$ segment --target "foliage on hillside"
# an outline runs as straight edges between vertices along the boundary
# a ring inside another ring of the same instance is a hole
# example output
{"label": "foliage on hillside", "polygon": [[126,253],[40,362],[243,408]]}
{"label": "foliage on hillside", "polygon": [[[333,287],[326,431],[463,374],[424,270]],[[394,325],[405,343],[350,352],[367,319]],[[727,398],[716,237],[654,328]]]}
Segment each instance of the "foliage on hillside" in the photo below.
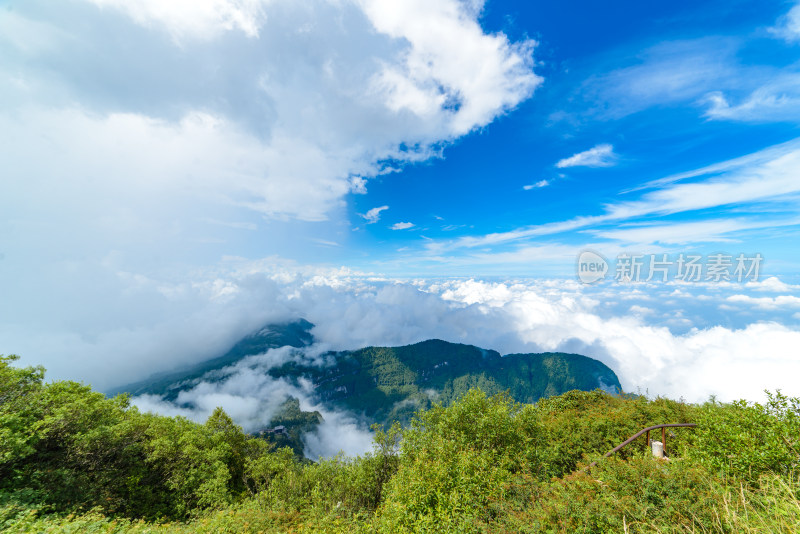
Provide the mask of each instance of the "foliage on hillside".
{"label": "foliage on hillside", "polygon": [[[543,397],[556,395],[575,389],[589,391],[601,385],[611,391],[619,391],[620,385],[616,374],[598,360],[575,354],[557,353],[501,355],[495,351],[468,345],[437,340],[427,340],[416,344],[396,347],[369,347],[357,350],[323,353],[311,363],[308,359],[297,357],[267,371],[272,378],[291,381],[300,386],[309,381],[314,385],[314,401],[353,412],[369,424],[378,422],[387,429],[395,420],[407,425],[416,411],[430,408],[435,403],[449,404],[474,387],[490,395],[506,391],[517,402],[532,403]],[[271,349],[288,346],[299,349],[313,343],[312,324],[302,319],[288,323],[267,325],[239,341],[224,355],[181,370],[152,376],[148,379],[119,388],[110,393],[155,394],[170,402],[177,402],[181,392],[195,388],[199,383],[224,381],[235,364],[248,356],[260,355]],[[301,435],[314,429],[319,419],[313,412],[303,412],[293,417],[282,417],[279,412],[269,423],[269,427],[286,426],[287,434],[265,436],[278,446],[290,446],[301,458],[303,451]]]}
{"label": "foliage on hillside", "polygon": [[258,432],[258,436],[264,439],[276,448],[290,447],[298,459],[303,459],[304,444],[302,440],[303,434],[314,430],[323,420],[321,414],[317,411],[310,412],[301,410],[299,399],[291,397],[278,407],[277,413],[271,417],[271,427]]}
{"label": "foliage on hillside", "polygon": [[[474,388],[448,406],[436,404],[418,413],[407,427],[376,428],[374,452],[355,458],[340,456],[313,463],[298,461],[289,448],[274,449],[262,440],[246,435],[220,409],[204,424],[140,413],[123,396],[110,399],[72,382],[44,383],[42,368],[12,368],[13,357],[0,359],[0,530],[10,532],[351,532],[593,532],[796,532],[800,521],[800,400],[773,394],[766,405],[745,403],[691,405],[666,399],[624,398],[598,392],[573,391],[532,404],[519,404],[503,393],[490,396]],[[697,429],[677,429],[667,444],[671,462],[649,458],[640,439],[614,458],[602,459],[601,454],[643,427],[664,422],[696,422]]]}
{"label": "foliage on hillside", "polygon": [[397,347],[372,347],[337,353],[334,366],[318,367],[291,362],[269,371],[274,378],[309,378],[315,385],[316,395],[323,401],[331,402],[342,408],[362,414],[371,421],[387,425],[396,420],[407,424],[416,411],[429,408],[435,403],[449,404],[473,388],[478,388],[490,395],[506,391],[517,402],[532,403],[545,396],[557,395],[574,389],[589,390],[596,389],[601,382],[616,391],[620,386],[617,376],[601,362],[581,355],[560,353],[514,354],[503,357],[495,351],[439,340],[428,340],[416,344]]}

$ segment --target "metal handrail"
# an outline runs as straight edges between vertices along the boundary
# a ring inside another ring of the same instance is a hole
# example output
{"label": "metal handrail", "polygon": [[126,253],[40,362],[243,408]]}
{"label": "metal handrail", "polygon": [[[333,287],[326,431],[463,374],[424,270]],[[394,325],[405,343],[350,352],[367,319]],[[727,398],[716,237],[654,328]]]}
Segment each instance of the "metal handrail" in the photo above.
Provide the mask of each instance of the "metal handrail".
{"label": "metal handrail", "polygon": [[[632,436],[616,447],[604,454],[604,457],[609,457],[620,450],[624,447],[632,442],[643,434],[647,433],[647,446],[650,446],[650,431],[661,428],[662,434],[662,442],[664,445],[664,453],[666,457],[666,434],[665,429],[672,427],[696,427],[697,425],[693,423],[674,423],[672,424],[664,424],[651,426],[643,429]],[[594,467],[597,463],[596,461],[591,463],[588,467]]]}

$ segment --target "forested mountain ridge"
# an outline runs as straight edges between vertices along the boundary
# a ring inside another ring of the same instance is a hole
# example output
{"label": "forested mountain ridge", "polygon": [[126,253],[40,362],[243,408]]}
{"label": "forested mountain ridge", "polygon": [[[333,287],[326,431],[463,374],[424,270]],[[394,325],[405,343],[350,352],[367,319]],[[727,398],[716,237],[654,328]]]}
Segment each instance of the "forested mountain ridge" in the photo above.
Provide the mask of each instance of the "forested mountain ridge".
{"label": "forested mountain ridge", "polygon": [[289,362],[268,371],[273,377],[306,378],[313,382],[319,400],[365,415],[372,422],[389,423],[394,420],[407,422],[415,410],[429,408],[433,402],[448,404],[471,388],[478,387],[490,394],[507,391],[516,402],[532,403],[540,398],[560,394],[570,390],[608,389],[613,392],[620,391],[620,384],[614,372],[599,361],[576,354],[553,353],[501,355],[493,350],[439,340],[428,340],[419,343],[397,347],[372,347],[335,353],[335,365],[324,367]]}
{"label": "forested mountain ridge", "polygon": [[[575,389],[588,391],[599,388],[612,392],[620,391],[621,386],[615,373],[599,361],[576,354],[556,353],[500,355],[497,351],[434,339],[397,347],[369,347],[349,351],[327,352],[312,362],[306,358],[291,359],[266,371],[273,378],[297,383],[307,379],[314,385],[315,401],[332,407],[344,409],[363,417],[367,423],[389,424],[393,421],[407,422],[416,410],[428,408],[435,402],[448,404],[471,388],[478,387],[490,394],[507,391],[515,401],[528,403]],[[239,341],[224,355],[196,365],[182,372],[165,373],[118,389],[112,393],[154,394],[175,402],[180,392],[191,388],[201,381],[217,382],[225,374],[218,372],[249,356],[257,355],[282,346],[301,348],[313,344],[312,324],[302,319],[293,322],[267,325]]]}

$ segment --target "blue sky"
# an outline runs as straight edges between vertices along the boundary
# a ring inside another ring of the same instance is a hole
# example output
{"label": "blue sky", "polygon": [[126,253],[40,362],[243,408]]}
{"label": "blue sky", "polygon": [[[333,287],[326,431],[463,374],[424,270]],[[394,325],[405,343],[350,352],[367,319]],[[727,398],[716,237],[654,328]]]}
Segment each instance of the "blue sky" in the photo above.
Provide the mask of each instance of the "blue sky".
{"label": "blue sky", "polygon": [[[579,21],[562,7],[499,2],[489,5],[482,21],[485,28],[539,41],[533,55],[542,63],[534,69],[545,79],[533,96],[507,115],[447,147],[441,159],[405,167],[400,176],[389,175],[370,185],[369,196],[353,198],[351,219],[375,206],[390,206],[381,215],[381,222],[361,228],[354,241],[386,257],[397,242],[410,250],[403,257],[413,265],[420,257],[420,237],[448,243],[462,236],[481,236],[605,213],[605,206],[637,201],[673,184],[638,189],[653,181],[715,165],[772,148],[797,138],[797,41],[781,39],[774,29],[791,6],[784,3],[692,2],[656,6],[639,2],[617,3],[614,7],[588,2],[574,8],[582,14]],[[799,248],[790,246],[798,232],[796,193],[771,195],[766,184],[759,198],[679,206],[661,214],[655,205],[651,212],[528,239],[516,239],[488,249],[494,252],[557,244],[611,249],[634,246],[635,251],[763,251],[773,272],[797,277]],[[611,148],[610,157],[594,165],[557,168],[558,161],[599,146]],[[506,268],[516,274],[539,274],[536,264],[494,266],[490,270],[498,275]],[[747,108],[726,114],[714,107],[714,97]],[[639,231],[628,240],[625,231],[640,225],[656,227],[650,237]],[[412,222],[416,225],[400,236],[390,227],[395,221]],[[690,177],[675,183],[701,183],[715,176]],[[490,268],[467,264],[459,273]],[[471,250],[455,249],[449,254],[469,257]],[[681,225],[673,230],[662,230],[669,225]],[[449,269],[446,259],[440,271]]]}
{"label": "blue sky", "polygon": [[[727,384],[693,384],[697,398],[723,387],[729,396],[756,366],[762,370],[758,388],[800,366],[792,350],[800,339],[800,4],[789,2],[528,2],[465,0],[347,1],[236,0],[63,0],[0,1],[0,288],[6,304],[0,312],[0,353],[20,353],[27,363],[44,363],[55,375],[106,385],[214,355],[264,321],[306,316],[318,323],[321,341],[334,347],[413,342],[430,336],[491,345],[498,350],[573,350],[605,359],[631,388],[658,384],[633,362],[649,361],[662,371],[677,361],[685,374],[728,350],[737,355]],[[681,255],[763,256],[759,281],[617,284],[612,277],[620,254],[665,255],[673,262]],[[611,262],[609,277],[595,286],[575,285],[577,256],[589,248]],[[481,314],[508,328],[491,335],[473,327]],[[736,346],[776,355],[774,360],[749,363]],[[763,345],[747,345],[761,331]]]}

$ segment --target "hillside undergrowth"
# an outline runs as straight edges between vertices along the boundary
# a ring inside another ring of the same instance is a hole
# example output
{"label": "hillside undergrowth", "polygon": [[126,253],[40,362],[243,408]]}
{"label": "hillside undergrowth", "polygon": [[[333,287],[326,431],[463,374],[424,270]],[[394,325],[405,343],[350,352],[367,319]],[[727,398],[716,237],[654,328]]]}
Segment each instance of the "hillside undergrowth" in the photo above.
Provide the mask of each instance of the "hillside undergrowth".
{"label": "hillside undergrowth", "polygon": [[[298,460],[289,448],[276,449],[243,431],[220,408],[202,425],[182,418],[140,413],[125,396],[109,398],[73,381],[45,383],[43,368],[13,368],[14,357],[0,359],[0,530],[7,532],[116,532],[186,533],[193,532],[578,532],[595,533],[618,532],[797,532],[800,524],[800,401],[774,392],[763,405],[745,402],[692,404],[661,398],[613,396],[600,391],[573,391],[532,404],[519,404],[502,394],[489,396],[474,388],[447,406],[437,405],[417,413],[407,427],[376,428],[373,452],[359,457],[338,456],[313,462]],[[695,422],[698,427],[677,429],[667,439],[668,462],[650,457],[641,438],[610,459],[601,455],[645,426],[666,423]]]}

